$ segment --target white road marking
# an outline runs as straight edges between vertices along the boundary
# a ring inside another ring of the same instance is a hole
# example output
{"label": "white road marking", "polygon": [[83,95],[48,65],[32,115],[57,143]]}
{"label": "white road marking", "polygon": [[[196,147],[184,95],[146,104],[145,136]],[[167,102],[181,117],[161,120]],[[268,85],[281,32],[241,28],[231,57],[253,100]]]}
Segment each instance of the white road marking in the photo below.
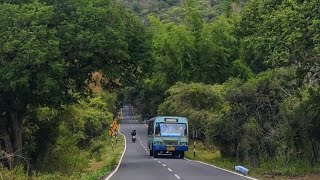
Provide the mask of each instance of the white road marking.
{"label": "white road marking", "polygon": [[[124,134],[122,134],[119,130],[119,135],[120,133],[124,138],[124,145],[125,143],[124,149],[118,164],[115,170],[106,178],[105,179],[105,180],[109,180],[117,171],[119,168],[123,158],[126,151],[126,138]],[[121,116],[122,114],[122,108],[121,110]],[[120,129],[120,123],[119,125],[119,129]]]}
{"label": "white road marking", "polygon": [[[149,151],[144,147],[143,143],[138,135],[137,135],[140,142],[142,146],[146,151],[147,154],[149,154]],[[177,179],[181,179],[180,176],[179,176],[176,174],[174,174]],[[153,157],[152,157],[154,160],[161,164],[162,163],[161,161],[157,161],[157,159],[156,159]],[[132,113],[134,117],[134,119],[138,122],[140,121],[137,121],[135,117],[133,111],[133,107],[132,109]],[[172,169],[168,168],[169,171],[172,172]],[[149,127],[145,124],[142,124],[146,127]],[[167,166],[164,164],[162,164],[165,168]],[[131,123],[132,127],[133,127],[133,126]]]}
{"label": "white road marking", "polygon": [[[192,160],[184,158],[186,159],[184,160],[191,161],[199,163],[216,168],[224,171],[238,175],[244,177],[248,179],[254,180],[258,180],[256,179],[251,177],[245,176],[241,174],[225,169],[209,164],[199,161]],[[125,149],[119,162],[118,166],[114,172],[108,176],[106,180],[110,179],[110,178],[117,170],[118,169],[123,157],[124,153],[126,149],[126,145],[125,144]],[[132,113],[135,121],[139,122],[135,117],[134,113],[133,112],[133,107],[132,109]],[[139,140],[143,147],[143,144],[138,134],[137,135],[137,136]],[[176,174],[174,174],[177,179],[181,179],[181,177]],[[168,171],[172,172],[172,169],[168,168]],[[153,159],[157,161],[157,159],[153,157],[150,157]],[[147,154],[149,154],[149,152],[150,151],[146,150]],[[133,129],[135,127],[130,123]],[[149,127],[145,124],[142,124],[146,127]],[[160,161],[157,162],[161,163]],[[122,114],[122,111],[121,112]]]}
{"label": "white road marking", "polygon": [[185,160],[190,161],[191,161],[203,164],[209,166],[214,167],[214,168],[222,170],[230,173],[238,175],[244,177],[248,179],[255,180],[259,180],[248,176],[243,175],[229,170],[218,167],[210,164],[199,161],[187,159],[188,158],[184,158]]}
{"label": "white road marking", "polygon": [[180,176],[179,176],[176,174],[174,174],[177,179],[181,179]]}

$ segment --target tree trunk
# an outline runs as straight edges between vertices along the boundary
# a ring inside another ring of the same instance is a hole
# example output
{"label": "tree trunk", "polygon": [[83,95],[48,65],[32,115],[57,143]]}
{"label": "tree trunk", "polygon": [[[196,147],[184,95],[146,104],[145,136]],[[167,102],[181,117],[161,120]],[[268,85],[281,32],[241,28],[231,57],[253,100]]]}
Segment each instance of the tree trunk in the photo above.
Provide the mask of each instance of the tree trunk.
{"label": "tree trunk", "polygon": [[18,165],[20,163],[21,159],[22,158],[17,158],[17,155],[22,156],[22,125],[24,117],[24,113],[15,111],[17,112],[11,112],[11,129],[12,127],[11,137],[13,146],[14,154],[16,157],[14,160],[14,165]]}
{"label": "tree trunk", "polygon": [[0,112],[0,150],[3,150],[4,161],[2,161],[5,165],[7,167],[10,169],[12,169],[13,161],[13,156],[12,158],[13,153],[13,149],[12,144],[8,131],[8,117],[4,116],[7,114],[5,113]]}
{"label": "tree trunk", "polygon": [[313,165],[317,163],[318,161],[318,152],[316,147],[316,143],[314,139],[311,140],[312,150],[312,163]]}

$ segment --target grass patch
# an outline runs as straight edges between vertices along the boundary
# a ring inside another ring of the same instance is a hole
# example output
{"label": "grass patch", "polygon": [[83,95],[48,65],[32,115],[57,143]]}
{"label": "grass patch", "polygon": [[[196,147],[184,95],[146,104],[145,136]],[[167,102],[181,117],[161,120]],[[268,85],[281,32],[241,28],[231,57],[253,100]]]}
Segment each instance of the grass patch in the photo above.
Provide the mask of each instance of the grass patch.
{"label": "grass patch", "polygon": [[66,175],[62,173],[57,172],[53,173],[44,173],[32,172],[28,177],[23,167],[21,166],[19,166],[12,170],[8,170],[7,168],[0,167],[0,180],[44,180],[63,179],[68,179],[73,180],[82,178],[80,173],[75,173],[70,175]]}
{"label": "grass patch", "polygon": [[264,162],[258,167],[251,167],[256,175],[262,179],[270,178],[281,179],[295,179],[293,178],[302,179],[309,179],[311,180],[316,179],[320,179],[320,163],[313,166],[306,162],[297,160],[293,160],[289,162],[287,162],[284,160],[279,160],[275,161],[272,161]]}
{"label": "grass patch", "polygon": [[96,157],[91,160],[89,164],[89,166],[87,170],[88,172],[86,176],[80,179],[89,180],[94,180],[98,179],[103,176],[108,174],[116,167],[119,162],[121,156],[124,149],[124,138],[121,134],[118,139],[118,142],[114,144],[114,150],[111,144],[111,140],[109,139],[110,146],[103,146],[103,148],[99,150],[100,152],[100,157]]}
{"label": "grass patch", "polygon": [[[263,162],[259,167],[255,166],[251,166],[247,164],[242,164],[231,158],[223,158],[221,155],[219,150],[213,151],[205,147],[203,143],[199,142],[196,142],[196,153],[195,160],[205,162],[229,170],[234,171],[234,166],[238,165],[242,165],[249,169],[249,176],[255,177],[259,179],[294,179],[313,180],[320,179],[320,163],[313,166],[305,162],[296,160],[288,163],[286,161],[282,160]],[[193,149],[193,142],[190,142],[189,147],[189,151],[185,153],[186,158],[194,160]]]}
{"label": "grass patch", "polygon": [[81,152],[82,155],[86,154],[89,162],[86,169],[81,170],[81,172],[73,172],[68,174],[61,172],[44,173],[42,172],[32,172],[28,177],[22,165],[12,170],[9,170],[0,166],[0,180],[48,180],[57,179],[80,180],[78,179],[85,180],[94,180],[98,179],[103,176],[108,174],[115,168],[118,163],[124,149],[124,137],[121,135],[119,135],[119,140],[115,145],[113,149],[111,140],[108,136],[106,140],[106,131],[101,136],[94,140],[94,141],[90,147],[91,148],[83,151],[85,152]]}
{"label": "grass patch", "polygon": [[[233,170],[235,165],[236,164],[234,160],[226,158],[223,158],[218,150],[217,151],[213,151],[208,149],[200,142],[196,142],[196,153],[195,160],[196,160],[208,163],[219,167],[231,170]],[[186,152],[185,157],[189,159],[194,159],[193,150],[193,142],[189,144],[189,151]]]}

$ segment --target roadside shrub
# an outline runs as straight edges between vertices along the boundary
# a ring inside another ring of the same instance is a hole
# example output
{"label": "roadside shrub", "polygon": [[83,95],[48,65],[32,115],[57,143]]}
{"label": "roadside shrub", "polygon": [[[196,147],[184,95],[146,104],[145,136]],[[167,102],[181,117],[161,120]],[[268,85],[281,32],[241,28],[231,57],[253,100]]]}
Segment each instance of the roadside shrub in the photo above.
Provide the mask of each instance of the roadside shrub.
{"label": "roadside shrub", "polygon": [[90,147],[92,140],[100,135],[111,123],[113,119],[113,113],[111,113],[115,108],[115,98],[113,94],[103,93],[105,94],[97,94],[92,98],[86,98],[73,105],[66,108],[59,118],[61,121],[58,132],[58,137],[55,143],[52,144],[43,158],[42,157],[43,164],[46,164],[44,169],[52,171],[57,171],[66,173],[80,171],[87,166],[89,154],[85,151]]}
{"label": "roadside shrub", "polygon": [[[103,133],[113,120],[113,115],[116,110],[116,98],[114,94],[106,93],[99,93],[101,94],[96,94],[92,97],[83,98],[75,104],[56,109],[45,107],[41,107],[33,109],[29,109],[27,116],[28,120],[24,127],[25,147],[24,156],[30,161],[32,170],[41,172],[50,173],[54,172],[68,174],[75,172],[80,172],[85,169],[91,156],[88,152],[92,144],[92,141]],[[95,152],[95,157],[99,160],[99,151]]]}
{"label": "roadside shrub", "polygon": [[213,85],[207,85],[200,83],[194,83],[186,84],[182,83],[178,83],[171,87],[167,92],[167,96],[165,100],[159,107],[158,114],[163,115],[168,115],[183,116],[188,118],[190,127],[189,128],[190,133],[195,130],[198,130],[199,139],[205,141],[205,134],[207,126],[210,121],[215,121],[215,118],[219,113],[228,109],[228,106],[223,97],[223,87],[219,85],[211,86]]}
{"label": "roadside shrub", "polygon": [[281,141],[284,141],[280,147],[283,155],[288,163],[297,159],[307,161],[313,164],[320,162],[320,87],[304,87],[302,91],[297,95],[287,99],[283,104],[281,111],[283,114],[283,124],[281,128],[282,136]]}
{"label": "roadside shrub", "polygon": [[242,84],[236,81],[230,82],[225,87],[226,92],[225,96],[230,106],[230,110],[222,116],[217,125],[217,130],[211,132],[208,136],[214,144],[220,147],[221,153],[224,157],[236,157],[239,161],[243,162],[245,161],[255,165],[259,164],[261,160],[270,158],[275,159],[279,154],[279,147],[282,142],[280,140],[282,136],[281,130],[283,119],[282,115],[280,112],[282,103],[289,97],[296,94],[297,90],[295,76],[295,69],[287,69],[281,68],[264,72]]}

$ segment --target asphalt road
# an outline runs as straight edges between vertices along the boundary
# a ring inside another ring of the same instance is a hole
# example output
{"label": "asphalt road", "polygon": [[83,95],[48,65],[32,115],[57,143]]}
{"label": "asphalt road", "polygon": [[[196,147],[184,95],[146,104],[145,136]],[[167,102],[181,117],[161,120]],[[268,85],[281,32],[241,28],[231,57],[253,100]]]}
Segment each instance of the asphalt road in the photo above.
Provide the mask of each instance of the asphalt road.
{"label": "asphalt road", "polygon": [[[189,160],[181,159],[174,159],[169,157],[163,156],[156,159],[150,156],[149,155],[149,151],[147,147],[147,129],[146,125],[138,123],[134,118],[131,106],[125,106],[122,110],[123,123],[120,127],[120,132],[126,136],[126,150],[120,165],[116,171],[110,175],[109,179],[112,180],[180,180],[178,179],[187,180],[241,180],[254,179],[236,174],[201,163]],[[137,140],[135,144],[131,140],[131,133],[134,128],[137,132]]]}

